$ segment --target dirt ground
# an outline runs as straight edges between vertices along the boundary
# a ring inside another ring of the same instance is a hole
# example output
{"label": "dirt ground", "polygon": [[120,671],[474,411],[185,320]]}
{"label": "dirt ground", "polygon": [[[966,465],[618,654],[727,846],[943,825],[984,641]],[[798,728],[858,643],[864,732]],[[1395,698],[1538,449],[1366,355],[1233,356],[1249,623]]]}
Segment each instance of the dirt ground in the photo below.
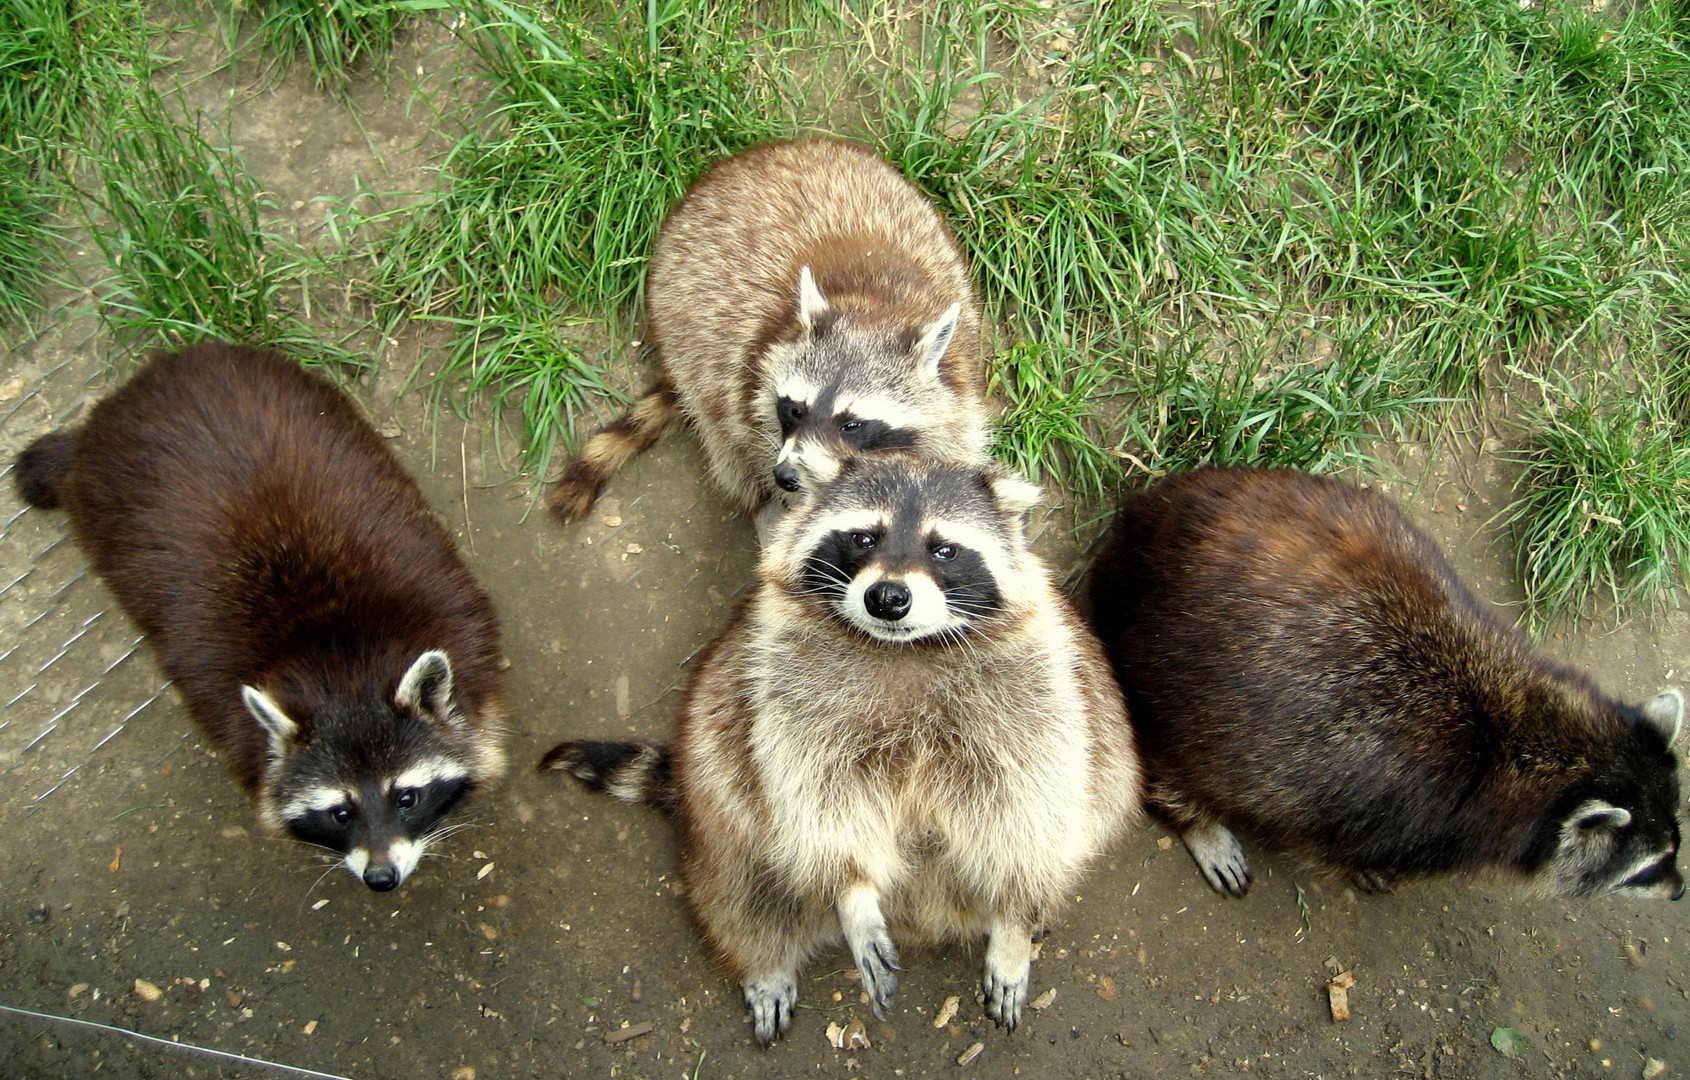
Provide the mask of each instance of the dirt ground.
{"label": "dirt ground", "polygon": [[[24,509],[4,476],[0,507],[0,1005],[118,1027],[179,1046],[0,1011],[0,1075],[8,1077],[269,1077],[279,1072],[188,1046],[352,1078],[721,1078],[813,1075],[1102,1078],[1219,1075],[1449,1078],[1690,1075],[1690,907],[1605,900],[1587,904],[1526,900],[1506,881],[1437,881],[1369,897],[1252,848],[1258,884],[1243,902],[1210,893],[1179,844],[1154,825],[1131,831],[1089,877],[1034,964],[1034,992],[1049,1000],[1012,1035],[995,1030],[974,999],[983,952],[978,943],[911,951],[892,1018],[874,1021],[843,950],[810,965],[791,1037],[767,1052],[752,1044],[737,990],[715,969],[686,913],[672,828],[655,813],[605,801],[531,767],[562,736],[664,738],[690,658],[722,625],[754,566],[752,531],[705,483],[696,442],[677,434],[622,473],[590,521],[565,530],[529,510],[529,489],[493,451],[485,416],[430,428],[419,396],[394,397],[400,376],[428,351],[417,335],[401,336],[363,400],[456,535],[503,617],[513,717],[511,778],[467,812],[475,826],[450,838],[399,892],[377,895],[303,846],[268,838],[73,544],[59,514]],[[362,135],[343,111],[294,82],[257,86],[237,70],[204,81],[208,101],[234,88],[252,169],[306,219],[317,195],[347,196],[355,172],[405,183],[428,153],[425,111],[368,104]],[[1506,496],[1509,467],[1490,451],[1429,465],[1408,445],[1393,452],[1416,486],[1391,489],[1449,549],[1474,588],[1511,618],[1518,595],[1505,542],[1487,523]],[[65,314],[38,336],[15,337],[0,368],[0,461],[65,423],[106,389],[112,344],[93,321]],[[1604,687],[1633,700],[1685,679],[1690,623],[1681,613],[1656,626],[1597,627],[1546,641],[1547,651],[1589,666]],[[1035,522],[1041,552],[1064,578],[1083,563],[1058,513]],[[1353,970],[1349,1021],[1331,1020],[1326,980]],[[836,1051],[827,1026],[863,1020],[870,1046]],[[1505,1057],[1489,1041],[1499,1026],[1521,1031],[1525,1049]],[[961,1002],[946,1024],[933,1023],[948,997]]]}

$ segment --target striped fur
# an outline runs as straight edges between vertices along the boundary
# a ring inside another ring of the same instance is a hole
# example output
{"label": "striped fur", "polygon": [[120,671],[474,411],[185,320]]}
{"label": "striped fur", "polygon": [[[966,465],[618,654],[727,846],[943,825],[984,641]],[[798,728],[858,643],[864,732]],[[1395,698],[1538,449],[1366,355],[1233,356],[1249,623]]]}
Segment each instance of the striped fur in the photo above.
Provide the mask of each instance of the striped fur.
{"label": "striped fur", "polygon": [[651,806],[667,813],[677,809],[678,799],[673,780],[672,760],[668,747],[643,743],[602,741],[565,741],[546,753],[539,764],[540,771],[560,771],[569,773],[594,792],[603,793],[626,803]]}
{"label": "striped fur", "polygon": [[648,449],[682,416],[673,385],[665,379],[653,386],[622,416],[589,439],[578,456],[570,462],[548,495],[548,506],[559,522],[566,524],[587,514],[612,476],[634,458]]}

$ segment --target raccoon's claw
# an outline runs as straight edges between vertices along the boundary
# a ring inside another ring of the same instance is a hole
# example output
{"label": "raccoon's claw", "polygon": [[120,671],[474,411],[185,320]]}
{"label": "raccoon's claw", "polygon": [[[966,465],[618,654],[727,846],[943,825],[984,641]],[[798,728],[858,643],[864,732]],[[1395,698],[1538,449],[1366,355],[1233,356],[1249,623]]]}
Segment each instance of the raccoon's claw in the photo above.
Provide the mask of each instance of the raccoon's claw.
{"label": "raccoon's claw", "polygon": [[796,982],[790,977],[783,976],[774,978],[748,980],[743,987],[746,1001],[751,1012],[754,1034],[760,1044],[766,1048],[789,1030],[797,998]]}
{"label": "raccoon's claw", "polygon": [[1206,880],[1220,894],[1242,899],[1247,893],[1252,881],[1244,853],[1236,837],[1223,825],[1213,825],[1189,828],[1181,833],[1181,837]]}
{"label": "raccoon's claw", "polygon": [[1352,884],[1360,891],[1370,894],[1382,894],[1392,891],[1393,883],[1391,876],[1385,872],[1372,870],[1362,870],[1354,873],[1351,878]]}
{"label": "raccoon's claw", "polygon": [[900,970],[896,948],[883,926],[877,932],[862,943],[861,948],[853,951],[864,989],[869,994],[875,1018],[883,1021],[889,1018],[891,1005],[898,981],[896,972]]}
{"label": "raccoon's claw", "polygon": [[997,970],[987,969],[983,983],[985,1012],[994,1022],[1010,1032],[1014,1031],[1018,1025],[1030,991],[1030,974],[1024,970],[1018,978]]}

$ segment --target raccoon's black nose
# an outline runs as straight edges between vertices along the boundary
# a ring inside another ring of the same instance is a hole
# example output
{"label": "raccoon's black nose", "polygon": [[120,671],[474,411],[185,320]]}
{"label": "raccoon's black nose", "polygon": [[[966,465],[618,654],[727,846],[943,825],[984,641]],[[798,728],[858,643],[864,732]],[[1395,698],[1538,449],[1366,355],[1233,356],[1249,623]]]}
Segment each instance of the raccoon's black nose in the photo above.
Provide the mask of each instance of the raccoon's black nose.
{"label": "raccoon's black nose", "polygon": [[880,581],[870,586],[864,593],[864,604],[870,615],[878,619],[893,621],[901,620],[909,611],[911,604],[911,593],[907,586],[900,582],[890,581]]}
{"label": "raccoon's black nose", "polygon": [[399,876],[394,866],[372,866],[364,872],[363,880],[367,886],[376,891],[390,891],[399,884]]}
{"label": "raccoon's black nose", "polygon": [[773,473],[776,484],[783,490],[789,492],[798,492],[801,487],[801,481],[797,469],[788,463],[781,463],[774,467]]}

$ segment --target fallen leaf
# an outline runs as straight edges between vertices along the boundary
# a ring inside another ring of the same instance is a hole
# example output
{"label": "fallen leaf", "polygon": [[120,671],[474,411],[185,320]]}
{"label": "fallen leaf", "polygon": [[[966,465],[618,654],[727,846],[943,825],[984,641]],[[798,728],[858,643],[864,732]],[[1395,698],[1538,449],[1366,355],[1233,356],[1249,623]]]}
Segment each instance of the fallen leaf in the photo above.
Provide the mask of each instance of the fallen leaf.
{"label": "fallen leaf", "polygon": [[944,1027],[955,1015],[959,1009],[960,1000],[958,996],[953,995],[946,998],[942,1006],[936,1015],[932,1025],[935,1029]]}
{"label": "fallen leaf", "polygon": [[120,871],[121,865],[122,847],[118,845],[115,849],[114,857],[109,866],[110,872],[116,873]]}
{"label": "fallen leaf", "polygon": [[1057,995],[1057,991],[1054,987],[1045,991],[1033,999],[1029,1004],[1029,1008],[1036,1010],[1043,1010],[1053,1003]]}
{"label": "fallen leaf", "polygon": [[1667,1071],[1667,1064],[1661,1059],[1647,1058],[1641,1074],[1643,1080],[1656,1080]]}
{"label": "fallen leaf", "polygon": [[1527,1043],[1522,1033],[1516,1029],[1504,1027],[1499,1027],[1493,1030],[1489,1040],[1494,1049],[1505,1056],[1511,1058],[1516,1057],[1526,1049]]}
{"label": "fallen leaf", "polygon": [[1108,976],[1103,976],[1098,979],[1095,993],[1099,998],[1105,1001],[1112,1002],[1119,999],[1120,993],[1115,980]]}

